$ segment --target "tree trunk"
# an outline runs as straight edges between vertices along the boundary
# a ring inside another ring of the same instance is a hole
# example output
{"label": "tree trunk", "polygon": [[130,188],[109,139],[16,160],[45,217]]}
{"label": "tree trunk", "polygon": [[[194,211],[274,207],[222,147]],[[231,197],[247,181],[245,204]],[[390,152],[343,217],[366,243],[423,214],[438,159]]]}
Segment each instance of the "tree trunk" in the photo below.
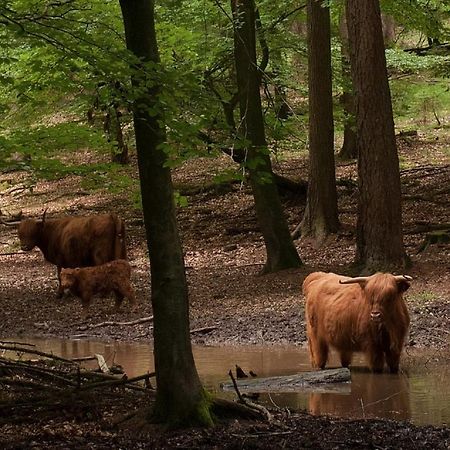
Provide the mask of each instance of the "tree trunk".
{"label": "tree trunk", "polygon": [[230,0],[234,18],[234,48],[241,122],[239,131],[246,156],[246,165],[254,197],[258,221],[264,238],[267,255],[265,267],[266,273],[288,268],[299,267],[301,262],[291,237],[278,194],[273,175],[269,153],[265,139],[265,134],[260,95],[260,77],[256,61],[255,20],[255,6],[253,0]]}
{"label": "tree trunk", "polygon": [[341,16],[339,27],[339,31],[341,44],[341,59],[343,86],[343,92],[341,98],[341,102],[344,113],[344,137],[342,146],[338,156],[343,159],[356,159],[358,154],[357,147],[356,122],[355,99],[351,77],[350,68],[350,60],[348,44],[348,37],[347,26],[345,18],[345,12]]}
{"label": "tree trunk", "polygon": [[108,142],[114,142],[114,150],[112,151],[111,158],[112,162],[115,162],[124,165],[129,162],[129,156],[128,147],[124,139],[121,121],[121,114],[117,106],[113,105],[106,109],[107,111],[104,122],[104,130],[108,137]]}
{"label": "tree trunk", "polygon": [[347,0],[346,11],[353,83],[355,89],[358,145],[359,200],[357,226],[357,252],[356,259],[367,271],[380,270],[391,270],[405,266],[407,260],[403,243],[399,165],[396,145],[390,92],[388,82],[380,13],[379,0]]}
{"label": "tree trunk", "polygon": [[[173,191],[170,169],[165,166],[167,156],[161,147],[166,139],[161,109],[158,103],[158,74],[159,57],[154,24],[154,0],[120,0],[124,22],[127,47],[141,61],[132,65],[132,84],[138,94],[133,112],[145,227],[151,264],[151,297],[154,315],[154,350],[157,391],[153,420],[175,426],[199,424],[210,425],[212,421],[209,411],[209,399],[200,382],[193,358],[189,330],[188,294],[183,256],[177,228]],[[152,61],[152,65],[144,65]]]}
{"label": "tree trunk", "polygon": [[334,133],[333,118],[330,25],[329,7],[322,7],[320,0],[308,0],[307,10],[308,36],[309,126],[309,173],[307,203],[301,227],[302,235],[309,235],[314,237],[319,241],[323,241],[328,234],[336,232],[339,227],[335,171],[334,148]]}

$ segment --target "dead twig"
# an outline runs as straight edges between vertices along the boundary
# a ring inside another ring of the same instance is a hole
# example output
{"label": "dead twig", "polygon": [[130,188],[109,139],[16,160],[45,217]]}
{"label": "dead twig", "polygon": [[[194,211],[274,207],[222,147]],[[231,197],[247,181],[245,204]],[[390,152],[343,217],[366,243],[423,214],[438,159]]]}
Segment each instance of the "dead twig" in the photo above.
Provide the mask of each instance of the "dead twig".
{"label": "dead twig", "polygon": [[5,350],[14,352],[18,353],[31,354],[41,356],[58,361],[65,362],[73,365],[77,364],[74,361],[57,356],[53,354],[48,353],[36,350],[23,348],[24,347],[11,346],[0,344],[0,350]]}
{"label": "dead twig", "polygon": [[96,324],[91,325],[88,327],[93,328],[94,328],[106,326],[128,326],[151,322],[153,321],[153,316],[148,316],[150,317],[146,317],[132,321],[127,322],[123,322],[107,321]]}
{"label": "dead twig", "polygon": [[61,382],[67,385],[73,386],[77,385],[73,381],[67,378],[60,375],[53,370],[34,366],[32,365],[18,362],[8,361],[6,363],[2,361],[1,364],[2,368],[7,368],[16,373],[19,372],[39,375],[39,376]]}
{"label": "dead twig", "polygon": [[206,327],[199,328],[191,330],[190,329],[190,333],[193,334],[200,333],[205,334],[215,330],[219,327],[215,326],[208,326]]}
{"label": "dead twig", "polygon": [[231,368],[228,373],[232,381],[235,390],[238,396],[239,402],[251,409],[257,410],[259,413],[265,417],[267,421],[271,421],[272,420],[272,416],[271,415],[267,409],[261,405],[254,403],[247,399],[243,397],[238,388],[237,383],[235,379],[231,370]]}
{"label": "dead twig", "polygon": [[0,377],[0,385],[4,384],[5,385],[11,385],[9,386],[15,385],[23,387],[42,390],[45,389],[55,391],[59,391],[63,388],[46,384],[28,380],[21,380],[5,377]]}
{"label": "dead twig", "polygon": [[15,345],[20,345],[24,346],[37,347],[35,346],[37,345],[28,343],[22,342],[10,341],[6,341],[0,340],[0,344]]}
{"label": "dead twig", "polygon": [[[143,380],[147,380],[150,378],[155,376],[155,373],[152,372],[131,378],[129,378],[125,375],[120,378],[114,377],[108,380],[95,383],[90,383],[82,386],[77,390],[84,391],[99,388],[114,387],[123,385],[127,385],[139,381]],[[140,390],[148,391],[148,388],[140,388]],[[140,386],[134,386],[135,388]]]}
{"label": "dead twig", "polygon": [[80,362],[94,360],[98,359],[94,356],[87,356],[83,357],[71,358],[72,361],[76,362]]}

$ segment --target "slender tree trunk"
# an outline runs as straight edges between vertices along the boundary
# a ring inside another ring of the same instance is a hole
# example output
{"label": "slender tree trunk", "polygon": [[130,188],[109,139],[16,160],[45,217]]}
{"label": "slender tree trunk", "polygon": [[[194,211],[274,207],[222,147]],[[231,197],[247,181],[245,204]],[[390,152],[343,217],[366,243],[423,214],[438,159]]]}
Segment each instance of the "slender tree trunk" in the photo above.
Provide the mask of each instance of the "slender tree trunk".
{"label": "slender tree trunk", "polygon": [[343,159],[356,159],[358,153],[357,148],[355,99],[351,77],[350,64],[350,58],[348,44],[348,37],[347,26],[344,12],[341,16],[339,27],[339,31],[341,44],[341,59],[343,86],[343,92],[341,98],[341,102],[344,112],[344,137],[341,149],[338,156]]}
{"label": "slender tree trunk", "polygon": [[321,0],[308,0],[307,8],[308,38],[309,120],[309,173],[307,203],[301,226],[302,235],[309,235],[314,237],[319,241],[323,241],[328,234],[336,232],[339,227],[335,170],[332,88],[330,15],[328,7],[322,7]]}
{"label": "slender tree trunk", "polygon": [[158,72],[159,58],[154,23],[154,0],[120,0],[125,29],[127,47],[141,61],[133,66],[132,84],[138,94],[133,111],[144,217],[148,247],[151,264],[151,296],[154,315],[154,352],[157,383],[157,394],[153,420],[176,426],[196,424],[207,425],[212,423],[209,411],[209,401],[197,374],[192,352],[189,329],[188,294],[182,250],[178,234],[170,169],[165,166],[167,156],[160,146],[166,139],[158,98]]}
{"label": "slender tree trunk", "polygon": [[114,162],[124,165],[129,162],[129,156],[128,147],[124,139],[121,121],[121,113],[116,105],[108,107],[104,123],[104,128],[108,138],[108,142],[113,142],[115,148],[112,152],[111,159]]}
{"label": "slender tree trunk", "polygon": [[407,260],[403,243],[399,165],[396,145],[390,92],[388,82],[380,13],[379,0],[347,0],[346,10],[351,60],[351,69],[356,98],[357,131],[359,156],[358,161],[359,189],[360,195],[358,209],[357,232],[357,262],[363,265],[367,271],[380,270],[390,270],[400,267],[404,267]]}
{"label": "slender tree trunk", "polygon": [[254,197],[258,221],[264,238],[267,255],[265,271],[269,272],[301,266],[301,261],[292,240],[282,208],[274,180],[269,153],[265,139],[265,134],[260,95],[260,77],[256,61],[255,20],[255,5],[253,0],[231,0],[231,6],[233,11],[235,32],[234,39],[234,49],[241,121],[241,125],[238,130],[243,139],[242,143],[247,156],[246,164]]}

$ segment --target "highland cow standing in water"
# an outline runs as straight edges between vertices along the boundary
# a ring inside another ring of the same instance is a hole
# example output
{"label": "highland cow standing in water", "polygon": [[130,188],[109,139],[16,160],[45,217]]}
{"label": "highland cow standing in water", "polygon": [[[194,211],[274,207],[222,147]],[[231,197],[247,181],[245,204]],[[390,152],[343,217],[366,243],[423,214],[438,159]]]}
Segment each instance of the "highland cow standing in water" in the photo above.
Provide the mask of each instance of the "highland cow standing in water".
{"label": "highland cow standing in water", "polygon": [[68,290],[81,299],[83,310],[82,315],[85,319],[88,315],[88,311],[92,297],[97,295],[103,297],[107,296],[112,292],[115,296],[115,302],[116,312],[119,310],[124,298],[127,298],[134,310],[135,308],[135,294],[130,282],[131,268],[127,260],[116,260],[111,262],[94,267],[90,267],[70,269],[62,269],[61,274],[61,290]]}
{"label": "highland cow standing in water", "polygon": [[118,259],[126,259],[125,226],[123,221],[115,214],[107,214],[87,216],[66,217],[57,219],[46,219],[44,214],[42,220],[26,219],[20,222],[18,232],[22,250],[29,251],[37,246],[42,252],[45,259],[57,267],[58,285],[58,296],[62,296],[60,273],[62,268],[69,268],[95,266]]}
{"label": "highland cow standing in water", "polygon": [[366,277],[350,278],[332,273],[314,272],[307,276],[303,284],[303,292],[306,298],[306,307],[305,311],[307,332],[311,363],[316,368],[325,368],[330,347],[338,350],[342,367],[349,367],[353,352],[365,352],[370,368],[375,372],[383,371],[385,360],[392,374],[398,372],[400,357],[409,326],[410,321],[407,308],[402,294],[409,288],[411,277],[400,275],[396,276],[386,273],[379,273]]}

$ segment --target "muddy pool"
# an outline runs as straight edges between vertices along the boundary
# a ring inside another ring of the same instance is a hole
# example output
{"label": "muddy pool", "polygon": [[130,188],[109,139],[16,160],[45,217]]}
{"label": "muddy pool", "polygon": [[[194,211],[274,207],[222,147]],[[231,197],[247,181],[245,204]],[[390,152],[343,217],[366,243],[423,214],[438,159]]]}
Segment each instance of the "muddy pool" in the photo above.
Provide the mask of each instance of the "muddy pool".
{"label": "muddy pool", "polygon": [[[328,388],[318,387],[316,391],[263,394],[259,395],[259,401],[264,404],[281,408],[288,407],[292,410],[305,410],[315,415],[330,415],[347,418],[384,418],[398,420],[408,420],[419,425],[433,424],[438,426],[450,424],[450,368],[426,363],[426,358],[421,358],[419,363],[409,362],[401,374],[373,374],[366,371],[363,358],[355,358],[351,370],[351,382]],[[193,350],[198,372],[205,386],[218,395],[233,398],[236,394],[222,391],[220,383],[230,381],[228,371],[238,365],[246,372],[252,371],[261,377],[292,374],[311,370],[309,363],[307,349],[295,346],[269,347],[244,346],[236,347],[223,346],[219,347],[194,346]],[[36,349],[67,358],[76,358],[88,356],[98,353],[104,357],[108,365],[117,364],[121,366],[126,374],[130,377],[153,371],[153,357],[151,345],[145,343],[103,342],[84,340],[75,340],[28,338],[21,338],[10,339],[35,345]],[[331,359],[330,366],[338,367],[337,360]],[[85,362],[87,366],[93,366],[94,362]]]}

